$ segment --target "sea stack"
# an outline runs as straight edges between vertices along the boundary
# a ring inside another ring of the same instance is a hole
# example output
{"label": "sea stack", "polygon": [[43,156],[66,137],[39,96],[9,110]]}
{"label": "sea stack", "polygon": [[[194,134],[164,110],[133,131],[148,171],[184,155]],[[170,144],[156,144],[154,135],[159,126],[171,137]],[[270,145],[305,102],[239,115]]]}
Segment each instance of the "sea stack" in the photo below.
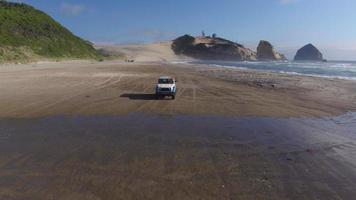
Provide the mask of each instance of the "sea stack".
{"label": "sea stack", "polygon": [[261,40],[257,48],[257,59],[260,60],[274,60],[272,61],[281,60],[286,60],[285,56],[284,55],[277,52],[275,50],[271,44],[271,43],[267,41]]}
{"label": "sea stack", "polygon": [[298,50],[294,58],[295,61],[325,61],[322,54],[315,46],[311,44],[308,44]]}

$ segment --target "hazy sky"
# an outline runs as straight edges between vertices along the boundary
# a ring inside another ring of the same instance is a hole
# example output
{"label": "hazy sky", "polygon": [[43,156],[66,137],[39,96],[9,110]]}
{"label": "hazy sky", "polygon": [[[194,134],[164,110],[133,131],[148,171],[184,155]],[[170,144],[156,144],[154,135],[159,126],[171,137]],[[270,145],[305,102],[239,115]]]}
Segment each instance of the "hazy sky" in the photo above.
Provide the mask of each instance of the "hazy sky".
{"label": "hazy sky", "polygon": [[199,35],[203,29],[207,34],[215,33],[219,36],[244,44],[251,48],[256,48],[258,41],[262,39],[270,41],[277,49],[291,58],[297,49],[308,43],[313,43],[322,50],[326,59],[349,59],[356,60],[356,0],[20,0],[46,12],[72,31],[81,37],[99,43],[137,43],[169,40],[184,34]]}

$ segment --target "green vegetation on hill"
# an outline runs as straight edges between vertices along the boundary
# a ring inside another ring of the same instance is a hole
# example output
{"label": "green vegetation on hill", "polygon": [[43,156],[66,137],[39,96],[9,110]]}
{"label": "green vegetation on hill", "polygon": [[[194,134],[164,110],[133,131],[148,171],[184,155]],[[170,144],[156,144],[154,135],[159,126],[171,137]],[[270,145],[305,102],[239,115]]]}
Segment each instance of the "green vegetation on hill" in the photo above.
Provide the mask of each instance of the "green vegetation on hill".
{"label": "green vegetation on hill", "polygon": [[0,0],[0,62],[29,61],[44,58],[56,59],[59,58],[87,58],[98,59],[99,55],[90,42],[85,41],[73,34],[45,13],[25,4],[8,2]]}

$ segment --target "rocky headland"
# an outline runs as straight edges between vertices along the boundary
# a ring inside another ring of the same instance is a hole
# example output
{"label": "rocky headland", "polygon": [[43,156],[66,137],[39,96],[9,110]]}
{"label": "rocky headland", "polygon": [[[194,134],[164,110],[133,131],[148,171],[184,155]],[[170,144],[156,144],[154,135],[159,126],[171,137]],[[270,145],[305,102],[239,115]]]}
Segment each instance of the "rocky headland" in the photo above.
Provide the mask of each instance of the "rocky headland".
{"label": "rocky headland", "polygon": [[202,36],[194,37],[189,35],[185,35],[173,40],[171,47],[176,55],[184,55],[193,58],[197,59],[210,60],[244,60],[248,61],[265,60],[270,60],[275,61],[282,60],[286,60],[285,56],[277,52],[269,41],[262,41],[260,42],[256,52],[246,47],[241,44],[222,38],[214,36]]}
{"label": "rocky headland", "polygon": [[179,55],[183,55],[198,59],[211,60],[256,60],[256,53],[252,50],[247,48],[240,44],[221,38],[217,37],[203,36],[197,37],[193,37],[189,35],[185,35],[173,40],[171,47],[175,54]]}

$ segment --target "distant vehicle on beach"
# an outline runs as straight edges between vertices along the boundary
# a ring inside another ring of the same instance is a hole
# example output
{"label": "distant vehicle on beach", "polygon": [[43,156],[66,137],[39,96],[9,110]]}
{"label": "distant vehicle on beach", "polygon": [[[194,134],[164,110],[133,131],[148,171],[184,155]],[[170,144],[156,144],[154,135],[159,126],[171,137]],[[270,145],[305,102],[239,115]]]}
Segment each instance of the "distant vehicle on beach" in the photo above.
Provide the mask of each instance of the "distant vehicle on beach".
{"label": "distant vehicle on beach", "polygon": [[135,62],[135,60],[133,59],[127,59],[124,61],[129,62]]}
{"label": "distant vehicle on beach", "polygon": [[160,97],[171,96],[172,99],[175,99],[176,89],[176,80],[173,78],[169,76],[161,76],[158,80],[158,82],[156,86],[156,90],[155,95],[156,93],[156,98],[159,99]]}

